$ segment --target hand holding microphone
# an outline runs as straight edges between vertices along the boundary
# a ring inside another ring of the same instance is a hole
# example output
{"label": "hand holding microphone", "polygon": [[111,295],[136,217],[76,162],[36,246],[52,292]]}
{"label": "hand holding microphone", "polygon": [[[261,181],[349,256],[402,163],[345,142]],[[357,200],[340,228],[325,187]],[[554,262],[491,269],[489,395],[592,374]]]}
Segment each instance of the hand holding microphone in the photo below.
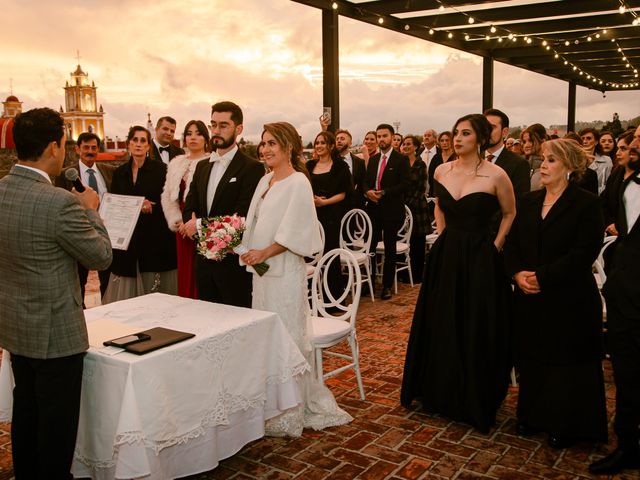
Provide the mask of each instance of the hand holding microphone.
{"label": "hand holding microphone", "polygon": [[65,171],[65,177],[73,184],[74,188],[72,192],[79,200],[82,205],[85,209],[97,210],[100,200],[98,193],[91,188],[84,185],[81,180],[77,169],[73,168],[70,168]]}

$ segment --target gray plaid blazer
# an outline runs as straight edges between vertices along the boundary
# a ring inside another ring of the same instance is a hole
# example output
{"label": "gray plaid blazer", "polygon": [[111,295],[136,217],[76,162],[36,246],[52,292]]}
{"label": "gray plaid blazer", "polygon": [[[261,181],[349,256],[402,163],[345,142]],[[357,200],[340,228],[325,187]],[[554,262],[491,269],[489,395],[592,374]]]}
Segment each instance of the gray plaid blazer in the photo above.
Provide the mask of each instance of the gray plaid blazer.
{"label": "gray plaid blazer", "polygon": [[39,173],[15,165],[8,175],[0,180],[0,346],[12,353],[32,358],[56,358],[80,353],[89,348],[77,270],[77,261],[89,269],[103,270],[109,267],[112,259],[111,244],[106,230],[97,212],[84,209],[76,197],[68,191],[53,186]]}

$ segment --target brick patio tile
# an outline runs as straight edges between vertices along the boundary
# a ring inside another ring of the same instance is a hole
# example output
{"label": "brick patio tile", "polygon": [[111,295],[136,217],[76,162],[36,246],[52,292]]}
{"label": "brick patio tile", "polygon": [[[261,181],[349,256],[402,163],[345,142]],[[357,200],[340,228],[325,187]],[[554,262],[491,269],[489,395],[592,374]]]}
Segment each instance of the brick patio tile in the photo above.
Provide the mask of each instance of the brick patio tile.
{"label": "brick patio tile", "polygon": [[494,465],[488,473],[491,476],[493,476],[501,480],[539,480],[539,477],[526,473],[507,468],[503,466],[498,465]]}
{"label": "brick patio tile", "polygon": [[336,471],[331,474],[328,478],[335,480],[352,480],[357,477],[358,474],[362,472],[364,468],[355,465],[349,464],[345,464]]}
{"label": "brick patio tile", "polygon": [[[559,471],[548,466],[530,462],[524,465],[519,469],[522,471],[536,476],[539,478],[543,478],[549,480],[573,480],[575,477],[575,475],[570,473]],[[586,470],[582,473],[586,473]]]}
{"label": "brick patio tile", "polygon": [[366,431],[377,434],[382,434],[386,432],[391,426],[382,425],[378,423],[369,422],[364,420],[358,419],[356,418],[351,424],[354,428]]}
{"label": "brick patio tile", "polygon": [[580,463],[571,461],[564,458],[561,458],[554,467],[555,469],[579,475],[589,475],[588,470],[588,464],[584,463]]}
{"label": "brick patio tile", "polygon": [[408,433],[394,428],[389,429],[389,430],[379,437],[376,443],[379,445],[389,447],[395,447],[403,441],[408,438]]}
{"label": "brick patio tile", "polygon": [[230,478],[236,474],[236,471],[226,467],[221,464],[211,473],[210,479],[215,480],[226,480]]}
{"label": "brick patio tile", "polygon": [[465,469],[473,471],[477,473],[484,474],[488,472],[492,465],[496,463],[496,461],[500,456],[497,454],[484,451],[480,451],[465,465]]}
{"label": "brick patio tile", "polygon": [[307,465],[299,461],[276,454],[272,454],[262,459],[262,462],[266,464],[285,471],[293,473],[298,473],[305,469]]}
{"label": "brick patio tile", "polygon": [[350,439],[343,443],[343,447],[347,449],[354,450],[360,450],[378,438],[378,435],[373,434],[368,432],[361,432],[350,438]]}
{"label": "brick patio tile", "polygon": [[366,447],[362,450],[362,453],[377,458],[396,464],[400,464],[404,462],[409,458],[409,454],[386,448],[379,446],[375,444],[371,444]]}
{"label": "brick patio tile", "polygon": [[495,443],[493,441],[478,437],[472,436],[468,436],[462,440],[460,444],[474,448],[478,450],[482,450],[488,452],[499,454],[503,454],[509,447],[503,444]]}
{"label": "brick patio tile", "polygon": [[461,470],[457,476],[456,475],[456,480],[470,480],[485,479],[494,478],[496,477],[492,477],[475,472],[466,470]]}
{"label": "brick patio tile", "polygon": [[294,477],[294,478],[302,480],[322,480],[329,477],[330,473],[324,470],[319,469],[312,467],[310,467]]}
{"label": "brick patio tile", "polygon": [[397,465],[392,464],[381,460],[375,463],[370,467],[360,474],[357,478],[364,480],[383,480],[397,468]]}
{"label": "brick patio tile", "polygon": [[334,437],[330,437],[325,440],[325,439],[318,441],[310,446],[308,449],[309,451],[318,452],[323,454],[327,454],[341,446],[341,443],[334,441]]}
{"label": "brick patio tile", "polygon": [[233,477],[231,478],[234,480],[254,480],[254,477],[251,477],[241,473],[239,473]]}
{"label": "brick patio tile", "polygon": [[248,460],[241,457],[235,456],[223,461],[224,467],[234,471],[244,473],[256,477],[264,476],[271,468],[265,465]]}
{"label": "brick patio tile", "polygon": [[424,426],[410,436],[409,440],[416,443],[422,443],[426,444],[430,441],[437,435],[442,432],[442,430],[427,426]]}
{"label": "brick patio tile", "polygon": [[293,475],[280,471],[276,470],[273,470],[265,476],[259,478],[263,478],[266,480],[287,480],[295,477],[291,476]]}
{"label": "brick patio tile", "polygon": [[422,422],[417,421],[412,419],[408,419],[395,416],[386,415],[380,418],[380,422],[386,425],[401,429],[402,430],[412,431],[414,432],[423,426]]}
{"label": "brick patio tile", "polygon": [[331,456],[334,458],[343,462],[352,464],[361,467],[365,468],[369,466],[376,460],[358,453],[340,448],[332,452]]}
{"label": "brick patio tile", "polygon": [[470,427],[459,424],[453,423],[448,426],[439,436],[439,438],[452,442],[459,442],[468,434],[474,430]]}
{"label": "brick patio tile", "polygon": [[384,415],[388,414],[390,412],[390,408],[387,406],[378,405],[374,405],[366,410],[360,413],[360,418],[367,419],[365,420],[375,421],[379,419]]}
{"label": "brick patio tile", "polygon": [[519,469],[532,455],[532,451],[512,447],[498,460],[497,464],[510,468]]}
{"label": "brick patio tile", "polygon": [[275,450],[286,443],[283,439],[276,439],[271,438],[252,442],[248,448],[243,449],[241,455],[249,459],[258,461],[267,455],[271,454]]}
{"label": "brick patio tile", "polygon": [[297,454],[294,458],[302,462],[312,465],[321,469],[330,470],[334,469],[340,465],[340,461],[336,460],[321,453],[306,450]]}
{"label": "brick patio tile", "polygon": [[437,438],[429,442],[428,446],[434,449],[453,454],[462,457],[470,458],[477,451],[471,448],[460,445],[442,440],[439,438]]}
{"label": "brick patio tile", "polygon": [[540,446],[540,442],[533,440],[523,439],[525,438],[499,433],[495,435],[494,440],[497,442],[502,443],[516,447],[530,450],[534,450]]}
{"label": "brick patio tile", "polygon": [[292,456],[316,443],[316,439],[308,438],[306,436],[293,439],[288,443],[274,450],[274,452],[284,456]]}
{"label": "brick patio tile", "polygon": [[411,480],[415,480],[419,478],[424,472],[426,472],[433,463],[432,461],[427,460],[419,458],[413,458],[402,467],[397,473],[398,476],[404,479]]}
{"label": "brick patio tile", "polygon": [[561,451],[559,451],[546,447],[548,448],[543,447],[538,449],[534,454],[531,460],[537,463],[548,466],[553,466],[561,455]]}
{"label": "brick patio tile", "polygon": [[444,453],[440,451],[427,447],[421,445],[415,444],[408,442],[406,442],[398,447],[398,450],[407,453],[414,455],[418,457],[436,461],[443,457]]}
{"label": "brick patio tile", "polygon": [[452,478],[462,467],[465,463],[465,459],[457,457],[446,455],[431,467],[430,472],[449,478]]}

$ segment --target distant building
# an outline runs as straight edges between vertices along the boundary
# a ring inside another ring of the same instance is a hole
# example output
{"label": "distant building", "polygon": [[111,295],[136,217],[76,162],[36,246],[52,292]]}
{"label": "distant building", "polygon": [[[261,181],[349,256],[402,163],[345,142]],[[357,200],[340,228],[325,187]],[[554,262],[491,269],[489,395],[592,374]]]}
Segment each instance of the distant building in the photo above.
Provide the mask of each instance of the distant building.
{"label": "distant building", "polygon": [[83,72],[79,63],[77,69],[70,74],[71,80],[66,82],[65,91],[65,110],[60,106],[60,112],[67,126],[67,137],[75,141],[82,132],[91,132],[97,135],[101,140],[105,140],[103,115],[104,113],[102,105],[98,105],[96,92],[97,88],[94,82],[89,80],[88,73]]}
{"label": "distant building", "polygon": [[7,149],[11,149],[15,148],[12,131],[13,129],[14,118],[22,112],[22,104],[17,97],[12,94],[10,94],[3,103],[3,111],[2,116],[0,119],[0,148]]}

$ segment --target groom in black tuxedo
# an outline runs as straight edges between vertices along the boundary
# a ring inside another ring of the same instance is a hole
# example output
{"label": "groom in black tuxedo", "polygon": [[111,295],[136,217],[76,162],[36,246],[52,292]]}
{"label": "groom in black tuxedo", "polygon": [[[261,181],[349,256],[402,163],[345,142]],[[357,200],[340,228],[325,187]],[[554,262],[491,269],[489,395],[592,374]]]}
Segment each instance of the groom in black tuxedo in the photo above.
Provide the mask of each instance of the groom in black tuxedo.
{"label": "groom in black tuxedo", "polygon": [[[213,151],[209,160],[203,160],[197,165],[186,201],[183,213],[184,225],[179,232],[192,238],[195,234],[202,218],[236,214],[245,217],[258,182],[264,174],[264,168],[261,163],[247,156],[239,150],[236,140],[243,130],[243,113],[239,106],[232,102],[224,101],[213,105],[211,115],[211,144]],[[230,254],[221,261],[209,260],[196,253],[195,271],[198,296],[201,300],[251,308],[252,275],[240,266],[236,255]]]}

